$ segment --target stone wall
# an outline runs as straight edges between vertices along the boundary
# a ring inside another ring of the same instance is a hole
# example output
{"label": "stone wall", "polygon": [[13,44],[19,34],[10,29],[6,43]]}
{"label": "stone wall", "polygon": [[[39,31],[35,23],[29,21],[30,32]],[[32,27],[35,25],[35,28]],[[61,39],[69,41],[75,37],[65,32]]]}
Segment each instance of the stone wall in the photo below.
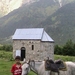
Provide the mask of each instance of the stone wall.
{"label": "stone wall", "polygon": [[[54,59],[54,43],[46,42],[42,42],[39,40],[13,40],[13,56],[15,59],[16,50],[20,50],[22,48],[20,47],[25,47],[26,49],[26,59],[30,59],[39,60],[44,60],[44,58],[49,57],[53,59]],[[32,51],[32,45],[34,45],[34,49]]]}

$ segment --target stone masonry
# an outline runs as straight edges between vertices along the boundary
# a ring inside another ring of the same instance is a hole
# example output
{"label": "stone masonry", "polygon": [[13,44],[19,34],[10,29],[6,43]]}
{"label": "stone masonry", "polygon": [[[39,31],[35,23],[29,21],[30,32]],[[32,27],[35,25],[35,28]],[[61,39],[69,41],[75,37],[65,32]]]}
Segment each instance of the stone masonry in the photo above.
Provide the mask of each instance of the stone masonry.
{"label": "stone masonry", "polygon": [[[26,51],[26,57],[27,61],[28,59],[39,60],[44,60],[46,57],[50,57],[48,58],[54,59],[54,42],[48,42],[44,41],[46,42],[42,42],[39,40],[15,40],[17,39],[13,40],[13,56],[15,59],[16,51],[17,50],[21,50],[21,47],[25,47]],[[34,47],[33,51],[32,49],[32,44]]]}

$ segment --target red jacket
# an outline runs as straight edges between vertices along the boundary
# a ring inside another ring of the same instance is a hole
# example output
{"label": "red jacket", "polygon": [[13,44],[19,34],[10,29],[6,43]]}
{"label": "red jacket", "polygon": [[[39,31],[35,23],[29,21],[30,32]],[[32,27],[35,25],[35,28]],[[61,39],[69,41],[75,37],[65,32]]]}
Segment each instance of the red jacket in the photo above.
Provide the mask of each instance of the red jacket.
{"label": "red jacket", "polygon": [[20,67],[19,66],[18,68],[16,64],[14,64],[11,69],[11,73],[14,75],[21,75],[22,71],[21,64]]}

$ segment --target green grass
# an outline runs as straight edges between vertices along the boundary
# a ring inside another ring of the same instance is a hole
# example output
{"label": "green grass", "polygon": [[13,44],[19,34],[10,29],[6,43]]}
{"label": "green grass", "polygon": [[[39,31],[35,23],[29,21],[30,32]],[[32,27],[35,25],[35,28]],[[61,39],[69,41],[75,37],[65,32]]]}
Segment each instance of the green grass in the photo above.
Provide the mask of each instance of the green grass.
{"label": "green grass", "polygon": [[[12,75],[10,71],[12,64],[14,64],[14,62],[12,56],[12,52],[10,52],[0,51],[0,75]],[[66,56],[54,55],[54,59],[56,60],[57,59],[62,59],[64,61],[74,61],[75,63],[75,57],[73,56]],[[30,71],[29,75],[37,75],[35,73],[31,72]]]}
{"label": "green grass", "polygon": [[[12,52],[10,52],[0,51],[0,75],[12,75],[10,71],[11,70],[11,66],[15,63],[12,57]],[[29,75],[37,75],[35,73],[31,72],[29,72]]]}
{"label": "green grass", "polygon": [[[10,61],[6,59],[0,59],[0,75],[12,75],[10,71],[11,69],[12,64],[14,64],[14,61]],[[29,72],[29,75],[37,75],[35,73],[31,72]]]}
{"label": "green grass", "polygon": [[0,75],[11,75],[10,71],[11,67],[12,63],[13,65],[13,60],[12,62],[5,59],[0,59]]}
{"label": "green grass", "polygon": [[54,55],[54,58],[55,60],[60,59],[64,61],[71,61],[75,62],[75,56],[68,56],[58,55]]}

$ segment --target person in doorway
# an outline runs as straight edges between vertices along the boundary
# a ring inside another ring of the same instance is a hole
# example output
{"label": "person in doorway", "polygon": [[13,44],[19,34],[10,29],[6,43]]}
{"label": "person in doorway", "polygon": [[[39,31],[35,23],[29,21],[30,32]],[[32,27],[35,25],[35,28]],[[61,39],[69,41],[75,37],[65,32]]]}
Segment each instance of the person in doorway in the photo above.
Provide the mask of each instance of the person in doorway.
{"label": "person in doorway", "polygon": [[21,64],[20,62],[21,58],[20,56],[16,56],[15,59],[15,64],[12,65],[11,71],[12,75],[21,75],[22,71]]}

